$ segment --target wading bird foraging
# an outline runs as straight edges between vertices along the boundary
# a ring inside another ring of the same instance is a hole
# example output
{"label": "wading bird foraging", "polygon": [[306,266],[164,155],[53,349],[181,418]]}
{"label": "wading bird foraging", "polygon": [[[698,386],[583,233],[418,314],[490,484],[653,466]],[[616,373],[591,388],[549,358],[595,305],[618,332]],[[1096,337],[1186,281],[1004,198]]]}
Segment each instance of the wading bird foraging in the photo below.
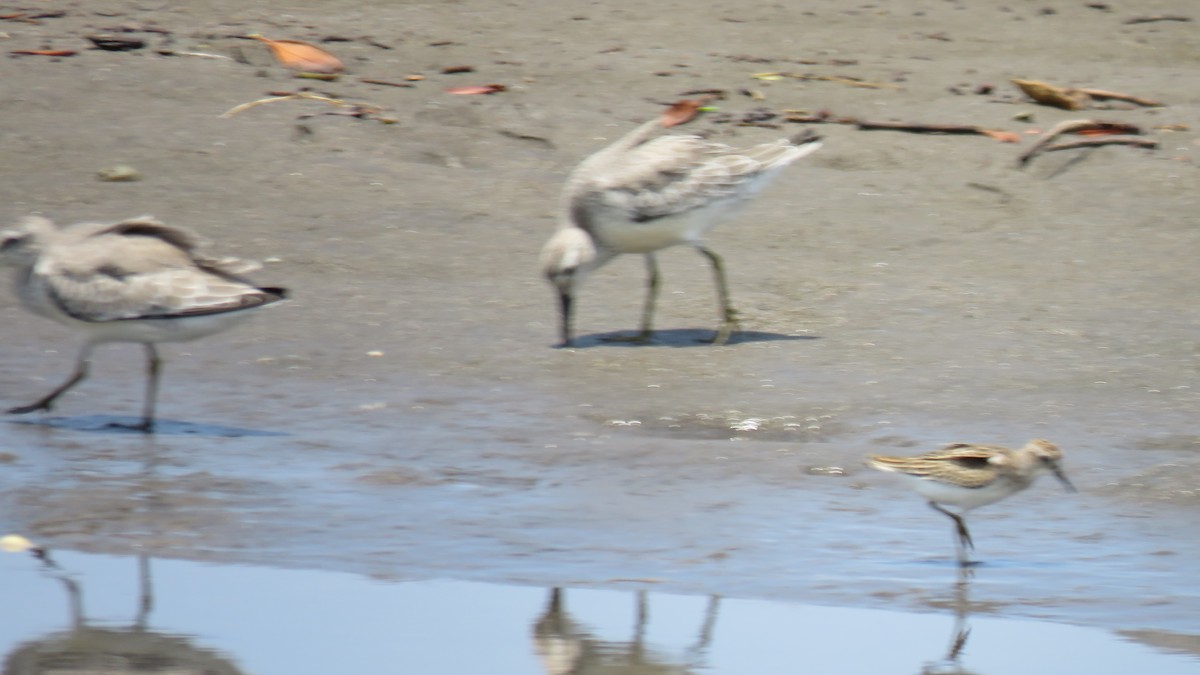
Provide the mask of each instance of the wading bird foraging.
{"label": "wading bird foraging", "polygon": [[541,250],[542,271],[559,294],[562,347],[573,345],[573,317],[575,293],[586,275],[622,254],[644,254],[647,267],[647,286],[639,334],[622,340],[645,342],[653,335],[652,322],[660,279],[655,252],[680,244],[690,244],[708,259],[713,269],[721,319],[713,343],[723,345],[737,328],[736,314],[731,305],[721,258],[702,243],[703,235],[741,203],[754,196],[786,166],[821,147],[817,137],[811,132],[740,150],[695,136],[669,135],[654,137],[663,128],[680,122],[666,115],[641,125],[580,163],[568,178],[562,194],[562,213],[559,228]]}
{"label": "wading bird foraging", "polygon": [[[1027,488],[1041,472],[1050,472],[1071,492],[1076,491],[1061,469],[1062,451],[1050,441],[1036,439],[1017,450],[996,446],[959,443],[948,445],[941,449],[911,457],[869,456],[867,462],[871,467],[905,476],[915,490],[926,499],[932,508],[948,516],[954,521],[957,535],[957,551],[960,564],[968,564],[968,550],[975,548],[965,522],[965,514],[970,510],[993,503]],[[962,513],[954,513],[943,506],[957,506]]]}
{"label": "wading bird foraging", "polygon": [[57,398],[87,377],[92,349],[105,342],[132,342],[144,345],[148,367],[142,422],[132,427],[146,432],[153,431],[161,362],[155,345],[160,342],[189,341],[223,331],[248,316],[251,310],[285,299],[286,289],[258,286],[240,276],[258,265],[233,258],[215,259],[199,254],[200,239],[189,230],[164,224],[148,216],[110,224],[85,223],[61,229],[43,217],[28,217],[15,229],[0,232],[0,262],[16,268],[16,291],[23,304],[33,312],[72,327],[85,337],[72,374],[64,383],[36,402],[7,410],[11,415],[51,409]]}

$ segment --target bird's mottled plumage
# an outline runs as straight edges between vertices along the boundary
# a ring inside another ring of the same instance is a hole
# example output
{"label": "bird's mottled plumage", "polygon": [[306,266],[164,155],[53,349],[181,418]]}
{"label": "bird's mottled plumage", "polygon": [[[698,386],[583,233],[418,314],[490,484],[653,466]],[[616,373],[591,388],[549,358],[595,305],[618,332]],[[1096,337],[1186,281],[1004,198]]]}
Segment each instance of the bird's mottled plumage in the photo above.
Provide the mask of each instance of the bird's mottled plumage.
{"label": "bird's mottled plumage", "polygon": [[663,126],[658,119],[645,123],[580,163],[568,178],[563,191],[561,226],[541,250],[542,271],[560,293],[563,345],[572,344],[572,296],[582,277],[621,254],[634,253],[646,255],[649,275],[640,339],[649,337],[659,274],[653,253],[671,246],[688,243],[700,250],[713,264],[721,304],[722,320],[716,342],[723,343],[735,326],[734,313],[729,303],[720,257],[702,245],[702,236],[733,208],[753,196],[787,165],[821,147],[814,136],[804,135],[740,150],[695,136],[669,135],[654,137]]}
{"label": "bird's mottled plumage", "polygon": [[965,561],[965,549],[973,546],[962,515],[945,510],[944,506],[957,506],[964,514],[969,510],[993,503],[1027,488],[1041,472],[1051,472],[1070,490],[1075,490],[1061,469],[1062,452],[1054,443],[1036,438],[1017,450],[999,446],[958,443],[916,456],[906,457],[871,455],[866,462],[871,467],[905,476],[916,491],[927,499],[932,507],[954,519],[958,531],[960,560]]}
{"label": "bird's mottled plumage", "polygon": [[10,414],[50,409],[55,399],[86,376],[89,354],[94,345],[106,342],[136,342],[145,344],[150,363],[150,378],[143,427],[152,428],[158,364],[155,342],[194,340],[223,330],[244,318],[247,310],[278,302],[286,297],[283,289],[258,286],[240,276],[257,265],[234,258],[217,259],[201,254],[199,237],[187,229],[168,225],[146,216],[111,224],[87,223],[61,228],[43,217],[28,217],[15,229],[0,232],[0,261],[16,268],[16,291],[23,304],[31,311],[84,332],[86,339],[72,378],[46,397],[30,405],[11,409]]}

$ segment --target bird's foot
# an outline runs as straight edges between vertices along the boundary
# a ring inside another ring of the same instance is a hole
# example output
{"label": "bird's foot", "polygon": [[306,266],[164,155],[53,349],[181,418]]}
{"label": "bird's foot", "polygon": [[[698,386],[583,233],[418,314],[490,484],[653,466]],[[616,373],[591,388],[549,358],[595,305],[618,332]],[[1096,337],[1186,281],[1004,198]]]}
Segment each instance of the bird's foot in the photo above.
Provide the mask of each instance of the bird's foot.
{"label": "bird's foot", "polygon": [[5,411],[8,414],[26,414],[39,411],[51,411],[51,404],[47,401],[38,401],[31,404],[11,408]]}
{"label": "bird's foot", "polygon": [[734,334],[740,330],[740,325],[732,316],[719,326],[713,337],[709,340],[701,340],[704,342],[709,342],[715,346],[724,346]]}

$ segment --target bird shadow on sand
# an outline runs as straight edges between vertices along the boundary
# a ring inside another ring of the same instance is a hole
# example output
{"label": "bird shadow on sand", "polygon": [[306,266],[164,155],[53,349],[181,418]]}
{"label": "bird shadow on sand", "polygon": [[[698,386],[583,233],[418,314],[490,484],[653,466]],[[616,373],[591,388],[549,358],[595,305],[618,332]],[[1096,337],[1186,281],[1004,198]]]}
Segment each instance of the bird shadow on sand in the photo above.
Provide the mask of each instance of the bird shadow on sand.
{"label": "bird shadow on sand", "polygon": [[[627,332],[600,333],[575,337],[573,348],[614,347],[670,347],[675,348],[698,347],[711,347],[714,333],[711,329],[668,329],[655,331],[653,337],[645,341],[632,340],[634,334]],[[820,339],[820,336],[800,335],[793,335],[756,331],[738,331],[732,335],[724,346],[731,346],[748,343],[782,341],[804,341]]]}
{"label": "bird shadow on sand", "polygon": [[141,422],[141,417],[101,415],[88,415],[68,417],[47,417],[35,419],[9,419],[8,423],[91,433],[122,434],[168,436],[199,436],[232,438],[243,437],[272,437],[289,436],[286,432],[252,429],[204,423],[196,423],[158,418],[152,434],[147,434],[135,426]]}

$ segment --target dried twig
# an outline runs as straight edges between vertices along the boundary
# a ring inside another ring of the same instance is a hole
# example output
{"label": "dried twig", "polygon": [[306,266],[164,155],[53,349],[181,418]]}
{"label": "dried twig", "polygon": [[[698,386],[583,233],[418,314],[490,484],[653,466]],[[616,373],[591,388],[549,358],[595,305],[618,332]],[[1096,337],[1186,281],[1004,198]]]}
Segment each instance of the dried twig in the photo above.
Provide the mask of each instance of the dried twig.
{"label": "dried twig", "polygon": [[1159,101],[1152,100],[1128,94],[1097,89],[1081,88],[1075,90],[1097,100],[1119,100],[1128,102],[1147,107],[1163,107],[1165,104]]}
{"label": "dried twig", "polygon": [[973,125],[947,124],[881,121],[854,120],[854,125],[861,130],[890,130],[920,133],[951,134],[981,134],[981,127]]}
{"label": "dried twig", "polygon": [[341,100],[323,96],[309,92],[302,91],[276,96],[272,96],[241,104],[221,114],[220,117],[227,118],[254,107],[267,103],[287,100],[302,99],[321,101],[340,107],[352,107],[356,104],[351,104]]}
{"label": "dried twig", "polygon": [[160,49],[155,52],[162,56],[182,56],[215,59],[234,60],[232,57],[224,55],[200,52],[185,51],[181,51],[165,49]]}
{"label": "dried twig", "polygon": [[842,76],[819,75],[784,72],[755,73],[754,78],[766,80],[786,78],[796,79],[804,81],[824,81],[845,84],[849,86],[878,89],[888,88],[893,89],[902,89],[898,85],[887,83],[880,83],[864,81],[857,78]]}
{"label": "dried twig", "polygon": [[1106,145],[1126,145],[1151,149],[1159,146],[1158,140],[1148,138],[1124,136],[1113,136],[1111,137],[1096,137],[1077,140],[1044,147],[1041,152],[1047,152],[1088,147],[1096,147]]}
{"label": "dried twig", "polygon": [[852,117],[837,117],[827,113],[819,113],[815,115],[807,115],[799,114],[795,111],[785,111],[786,115],[783,121],[797,123],[831,123],[852,125],[861,130],[888,130],[918,133],[941,134],[982,135],[1004,142],[1018,142],[1018,137],[1011,132],[989,129],[975,125],[905,122],[863,120]]}
{"label": "dried twig", "polygon": [[1068,120],[1058,124],[1042,135],[1035,144],[1018,158],[1018,166],[1025,166],[1035,155],[1049,151],[1109,144],[1139,145],[1143,147],[1155,147],[1158,143],[1149,139],[1130,138],[1129,136],[1104,136],[1085,140],[1098,142],[1072,142],[1051,146],[1051,141],[1064,134],[1093,133],[1110,134],[1139,134],[1143,133],[1141,128],[1135,125],[1121,122],[1108,122],[1092,120]]}
{"label": "dried twig", "polygon": [[1154,22],[1163,21],[1190,22],[1192,17],[1177,15],[1149,15],[1147,16],[1141,16],[1133,17],[1123,21],[1124,24],[1129,25]]}
{"label": "dried twig", "polygon": [[412,88],[416,85],[408,82],[395,82],[371,78],[360,78],[359,81],[363,83],[370,84],[406,88]]}

